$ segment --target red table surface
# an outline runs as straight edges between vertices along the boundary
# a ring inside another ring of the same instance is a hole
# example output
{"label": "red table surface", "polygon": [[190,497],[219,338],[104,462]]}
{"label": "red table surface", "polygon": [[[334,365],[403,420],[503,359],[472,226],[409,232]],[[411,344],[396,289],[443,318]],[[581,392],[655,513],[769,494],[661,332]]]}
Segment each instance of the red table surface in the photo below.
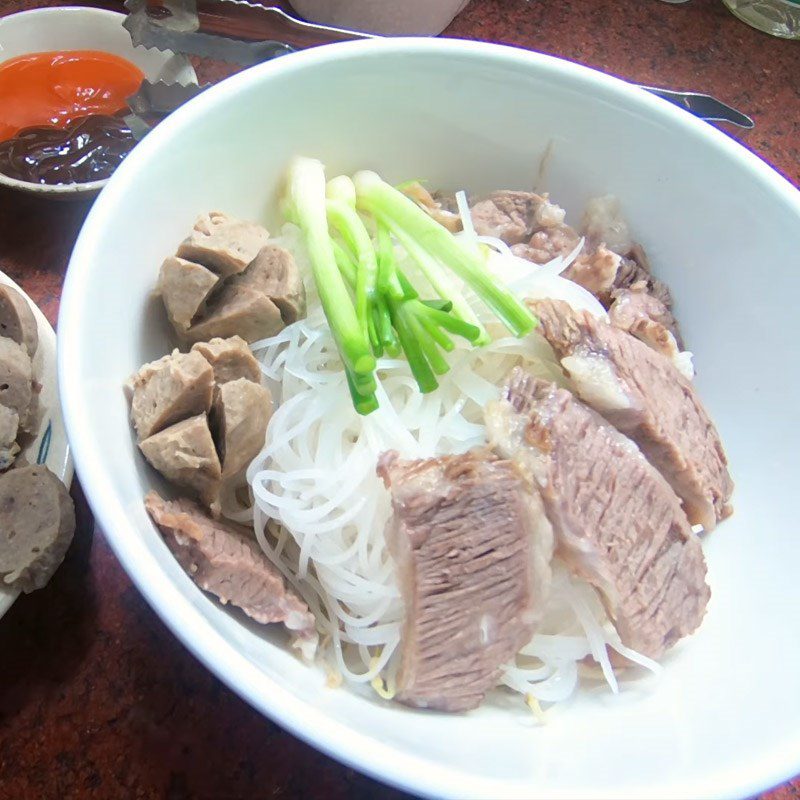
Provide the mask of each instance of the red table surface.
{"label": "red table surface", "polygon": [[[135,590],[102,537],[93,533],[93,518],[77,480],[72,488],[78,515],[77,535],[64,564],[46,589],[20,599],[0,623],[0,798],[280,798],[405,798],[321,755],[255,712],[207,671],[176,640]],[[733,18],[718,0],[694,0],[682,6],[649,0],[565,0],[473,0],[445,35],[511,44],[561,56],[641,83],[709,91],[755,118],[755,131],[733,134],[796,184],[800,181],[800,44],[769,38]],[[67,259],[91,202],[55,203],[0,190],[0,269],[19,282],[55,324]],[[764,800],[800,799],[800,778],[763,796]],[[63,3],[0,0],[0,13]],[[202,79],[220,79],[229,69],[219,64],[197,63]],[[92,4],[118,9],[122,3],[99,0]]]}

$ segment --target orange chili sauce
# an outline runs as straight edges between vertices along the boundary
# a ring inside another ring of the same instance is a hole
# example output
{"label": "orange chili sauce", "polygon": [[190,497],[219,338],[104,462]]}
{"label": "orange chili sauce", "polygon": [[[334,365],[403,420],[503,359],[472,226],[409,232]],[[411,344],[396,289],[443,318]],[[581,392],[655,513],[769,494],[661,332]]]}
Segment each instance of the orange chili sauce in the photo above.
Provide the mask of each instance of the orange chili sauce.
{"label": "orange chili sauce", "polygon": [[0,64],[0,141],[10,139],[22,128],[47,124],[63,127],[76,118],[92,114],[113,115],[126,107],[126,98],[135,93],[144,77],[143,71],[123,58],[106,52],[87,50],[34,53],[17,57]]}

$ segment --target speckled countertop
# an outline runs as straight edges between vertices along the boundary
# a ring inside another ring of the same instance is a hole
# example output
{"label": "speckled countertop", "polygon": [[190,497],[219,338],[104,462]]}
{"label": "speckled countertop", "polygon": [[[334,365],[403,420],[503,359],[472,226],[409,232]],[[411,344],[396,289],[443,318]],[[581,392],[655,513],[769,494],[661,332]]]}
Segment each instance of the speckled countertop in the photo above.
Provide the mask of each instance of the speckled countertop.
{"label": "speckled countertop", "polygon": [[[136,591],[100,535],[94,535],[91,515],[77,482],[72,489],[78,511],[78,532],[65,563],[46,590],[21,598],[0,622],[0,799],[5,800],[140,798],[144,800],[195,798],[317,798],[331,800],[404,797],[326,758],[261,717],[205,670],[172,636]],[[796,184],[800,183],[800,43],[781,41],[754,31],[732,17],[718,0],[695,0],[680,6],[649,0],[474,0],[447,31],[447,35],[502,42],[558,55],[641,83],[708,91],[756,118],[756,130],[736,136]],[[54,323],[67,260],[89,203],[53,203],[0,191],[0,268],[20,283]],[[770,800],[800,800],[800,779],[764,796]],[[0,0],[0,14],[61,2]],[[202,78],[215,80],[225,73],[219,64],[197,64]],[[120,8],[114,0],[97,0],[93,5]]]}

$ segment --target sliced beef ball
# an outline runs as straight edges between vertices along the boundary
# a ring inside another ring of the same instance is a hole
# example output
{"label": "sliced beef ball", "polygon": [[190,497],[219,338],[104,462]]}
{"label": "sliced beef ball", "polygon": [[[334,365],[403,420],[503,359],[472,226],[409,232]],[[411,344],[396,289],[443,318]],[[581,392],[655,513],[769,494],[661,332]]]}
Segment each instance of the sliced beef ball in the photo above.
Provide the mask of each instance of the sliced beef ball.
{"label": "sliced beef ball", "polygon": [[30,358],[34,356],[38,347],[38,327],[32,310],[26,298],[12,287],[7,285],[0,285],[0,336],[8,337],[25,348]]}
{"label": "sliced beef ball", "polygon": [[223,384],[217,388],[212,408],[211,423],[215,431],[219,454],[222,463],[223,477],[231,477],[244,470],[264,446],[267,426],[272,412],[272,399],[270,391],[266,388],[245,378],[241,378]]}
{"label": "sliced beef ball", "polygon": [[254,223],[239,220],[220,212],[211,212],[199,218],[192,233],[179,247],[176,256],[167,258],[162,266],[158,287],[171,322],[182,343],[207,341],[216,337],[240,336],[249,343],[273,335],[306,314],[305,287],[293,257],[287,250],[269,243],[267,230]]}
{"label": "sliced beef ball", "polygon": [[452,711],[474,709],[497,683],[503,668],[531,638],[548,596],[551,576],[552,532],[541,507],[541,501],[511,462],[500,460],[485,451],[418,461],[402,461],[393,452],[382,456],[378,470],[391,493],[394,514],[387,531],[387,541],[397,564],[406,610],[398,699],[410,705]]}
{"label": "sliced beef ball", "polygon": [[506,190],[501,190],[492,193],[485,199],[479,201],[470,208],[473,225],[478,234],[496,237],[511,245],[528,242],[536,230],[561,225],[564,221],[565,213],[563,209],[549,201],[547,197],[530,192]]}
{"label": "sliced beef ball", "polygon": [[260,250],[255,258],[242,273],[230,279],[230,285],[248,287],[263,294],[271,300],[280,311],[284,324],[288,325],[305,316],[306,312],[306,295],[304,285],[294,258],[286,249],[273,244],[268,244]]}
{"label": "sliced beef ball", "polygon": [[4,406],[0,405],[0,472],[7,470],[11,467],[15,460],[20,448],[16,441],[19,429],[19,418],[17,412]]}
{"label": "sliced beef ball", "polygon": [[31,360],[25,347],[6,337],[0,337],[0,405],[4,406],[17,414],[20,426],[24,428],[29,417],[33,397],[32,368]]}
{"label": "sliced beef ball", "polygon": [[203,307],[208,297],[220,279],[216,274],[199,264],[171,255],[162,263],[157,290],[162,297],[169,319],[179,336],[189,328],[193,319]]}
{"label": "sliced beef ball", "polygon": [[214,372],[214,381],[217,386],[243,378],[259,384],[261,377],[261,371],[258,363],[244,340],[239,336],[233,336],[229,338],[215,338],[205,342],[198,342],[193,345],[192,350],[198,352],[208,361]]}
{"label": "sliced beef ball", "polygon": [[131,417],[140,441],[189,416],[207,412],[211,406],[214,375],[212,367],[199,352],[183,354],[176,350],[170,355],[144,365],[130,381],[132,392]]}
{"label": "sliced beef ball", "polygon": [[218,495],[222,473],[219,459],[205,414],[200,414],[172,425],[140,442],[140,447],[148,462],[169,481],[194,493],[207,505],[214,503]]}
{"label": "sliced beef ball", "polygon": [[730,499],[733,487],[720,437],[691,383],[670,361],[630,334],[584,312],[575,312],[566,302],[546,300],[528,302],[540,321],[539,331],[550,343],[582,399],[638,444],[643,453],[661,472],[683,502],[690,521],[709,530],[731,513]]}
{"label": "sliced beef ball", "polygon": [[705,581],[706,568],[699,539],[694,534],[673,490],[633,443],[567,391],[515,369],[499,400],[486,407],[486,422],[490,440],[503,456],[515,459],[536,479],[556,536],[557,554],[578,574],[597,588],[624,644],[655,659],[678,640],[696,629],[702,620],[710,593]]}
{"label": "sliced beef ball", "polygon": [[264,624],[280,622],[295,636],[295,645],[308,657],[312,656],[317,642],[314,617],[299,596],[286,584],[278,571],[260,550],[247,529],[230,523],[212,519],[195,503],[187,499],[168,501],[151,491],[145,498],[145,507],[161,532],[167,545],[183,569],[200,588],[216,596],[224,604],[236,606],[258,623]]}
{"label": "sliced beef ball", "polygon": [[225,338],[237,335],[249,343],[275,335],[285,327],[281,311],[271,299],[261,292],[250,287],[227,282],[222,288],[219,294],[210,299],[207,309],[194,323],[185,334],[186,339],[193,342],[206,341],[216,337]]}
{"label": "sliced beef ball", "polygon": [[255,223],[238,219],[218,211],[213,211],[199,217],[190,236],[185,239],[178,248],[177,256],[204,266],[224,277],[243,271],[268,241],[269,234],[266,229]]}
{"label": "sliced beef ball", "polygon": [[3,585],[29,592],[41,588],[47,583],[63,560],[75,531],[75,519],[73,503],[65,486],[45,466],[29,466],[15,469],[0,475],[0,579]]}
{"label": "sliced beef ball", "polygon": [[30,434],[37,434],[40,428],[42,420],[43,409],[41,405],[41,395],[42,387],[40,383],[34,378],[32,382],[32,391],[31,400],[25,420],[20,420],[20,430]]}

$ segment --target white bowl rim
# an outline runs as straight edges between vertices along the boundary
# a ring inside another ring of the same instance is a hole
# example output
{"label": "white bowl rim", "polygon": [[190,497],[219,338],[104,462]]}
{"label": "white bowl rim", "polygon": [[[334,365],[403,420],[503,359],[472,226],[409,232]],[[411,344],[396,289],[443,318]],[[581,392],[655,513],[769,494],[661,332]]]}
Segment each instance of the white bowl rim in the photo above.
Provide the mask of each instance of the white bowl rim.
{"label": "white bowl rim", "polygon": [[[155,611],[185,646],[229,688],[292,734],[335,759],[388,784],[428,797],[464,797],[465,787],[458,771],[431,763],[398,750],[350,728],[296,697],[263,673],[212,627],[170,581],[164,579],[116,497],[98,446],[94,444],[91,415],[70,390],[70,375],[81,374],[78,347],[59,347],[59,384],[75,465],[96,518],[124,569]],[[275,78],[341,59],[385,53],[409,55],[448,52],[532,67],[551,76],[564,76],[623,102],[633,103],[683,134],[704,141],[738,161],[751,177],[779,197],[800,217],[800,192],[774,169],[729,136],[668,102],[618,78],[563,59],[503,45],[452,39],[399,38],[342,43],[311,49],[262,64],[232,76],[181,107],[159,126],[159,134],[147,137],[113,175],[102,196],[88,216],[72,254],[64,286],[58,329],[67,336],[86,312],[81,284],[86,280],[93,239],[102,228],[130,178],[158,147],[160,138],[199,119],[221,98],[270,78]],[[642,783],[625,788],[623,795],[612,787],[597,787],[596,798],[751,797],[800,773],[800,730],[779,751],[763,754],[757,762],[731,766],[695,780],[672,774],[659,783]],[[577,795],[566,779],[559,788],[514,784],[470,776],[469,797],[569,798]]]}
{"label": "white bowl rim", "polygon": [[[87,182],[81,182],[65,184],[43,184],[30,181],[23,181],[0,173],[0,185],[12,189],[17,189],[39,194],[56,195],[89,194],[98,192],[106,186],[110,178],[106,178]],[[64,6],[62,7],[47,7],[30,9],[14,13],[0,18],[0,27],[6,25],[11,21],[17,22],[20,18],[37,16],[42,18],[59,14],[59,19],[63,19],[63,12],[67,13],[74,17],[82,17],[91,16],[118,21],[127,15],[108,9],[79,6]]]}

